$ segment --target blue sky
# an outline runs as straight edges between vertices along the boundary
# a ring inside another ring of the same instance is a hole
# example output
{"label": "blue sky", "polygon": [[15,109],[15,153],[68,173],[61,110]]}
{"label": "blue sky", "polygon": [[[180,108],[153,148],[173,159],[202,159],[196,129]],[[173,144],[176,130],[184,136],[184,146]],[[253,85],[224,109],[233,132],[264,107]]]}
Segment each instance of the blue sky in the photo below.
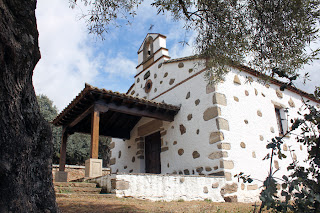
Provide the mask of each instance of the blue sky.
{"label": "blue sky", "polygon": [[[194,42],[195,33],[184,31],[182,22],[173,22],[170,15],[157,15],[156,9],[150,6],[150,1],[146,1],[139,9],[137,15],[134,19],[131,25],[122,25],[122,27],[111,28],[104,40],[88,33],[84,19],[80,18],[87,8],[80,8],[70,9],[68,0],[56,0],[52,1],[38,0],[36,12],[39,35],[39,44],[42,57],[35,69],[33,80],[35,89],[37,94],[44,94],[48,96],[60,110],[66,107],[79,92],[83,89],[86,82],[98,87],[121,92],[126,92],[134,81],[135,69],[137,65],[137,51],[148,32],[159,33],[167,36],[167,47],[169,50],[169,55],[173,58],[188,56],[193,54],[193,50],[192,46],[182,46],[180,42],[185,40],[190,44]],[[306,67],[306,71],[310,72],[313,80],[304,86],[299,82],[299,87],[308,92],[312,92],[315,85],[320,85],[320,62],[318,61]],[[152,31],[149,30],[151,24],[154,25]]]}

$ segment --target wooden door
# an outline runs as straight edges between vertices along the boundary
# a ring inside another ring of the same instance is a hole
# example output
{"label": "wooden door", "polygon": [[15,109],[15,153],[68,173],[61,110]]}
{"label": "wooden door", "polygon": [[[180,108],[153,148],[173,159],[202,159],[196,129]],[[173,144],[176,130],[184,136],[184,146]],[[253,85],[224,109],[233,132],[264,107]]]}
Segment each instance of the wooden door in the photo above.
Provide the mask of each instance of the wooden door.
{"label": "wooden door", "polygon": [[145,163],[146,173],[149,173],[160,174],[161,172],[160,151],[161,153],[161,139],[160,132],[157,132],[153,134],[145,137]]}

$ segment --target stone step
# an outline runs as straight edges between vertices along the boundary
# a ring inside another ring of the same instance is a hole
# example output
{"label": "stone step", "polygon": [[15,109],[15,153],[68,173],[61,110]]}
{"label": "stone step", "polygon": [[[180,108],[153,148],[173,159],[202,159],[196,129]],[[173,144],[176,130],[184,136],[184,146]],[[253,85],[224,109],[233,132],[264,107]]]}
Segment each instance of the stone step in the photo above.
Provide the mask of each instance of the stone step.
{"label": "stone step", "polygon": [[96,188],[96,183],[79,182],[55,182],[54,185],[56,187],[80,187],[84,188],[82,187],[87,187]]}
{"label": "stone step", "polygon": [[103,198],[114,198],[117,196],[114,194],[94,194],[86,193],[82,194],[70,193],[56,193],[56,197],[58,198],[62,197],[63,198],[71,198],[86,197]]}
{"label": "stone step", "polygon": [[81,187],[55,187],[55,192],[58,193],[69,193],[86,194],[84,193],[93,194],[99,194],[101,192],[101,188]]}

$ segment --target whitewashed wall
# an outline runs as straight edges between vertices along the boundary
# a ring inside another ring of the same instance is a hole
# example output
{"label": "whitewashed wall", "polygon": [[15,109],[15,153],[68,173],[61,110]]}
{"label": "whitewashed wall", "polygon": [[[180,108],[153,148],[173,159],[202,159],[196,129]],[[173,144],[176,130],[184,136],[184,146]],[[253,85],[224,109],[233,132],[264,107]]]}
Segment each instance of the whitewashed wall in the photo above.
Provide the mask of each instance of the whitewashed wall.
{"label": "whitewashed wall", "polygon": [[[128,93],[134,96],[142,97],[160,102],[181,106],[179,113],[175,117],[174,123],[165,122],[160,130],[162,135],[161,174],[205,175],[219,175],[225,177],[226,184],[238,188],[226,194],[237,196],[234,200],[245,202],[252,202],[258,200],[261,182],[255,181],[250,184],[240,184],[233,176],[241,172],[247,174],[256,179],[264,180],[269,170],[269,161],[262,160],[269,151],[265,148],[271,138],[279,135],[275,112],[275,105],[281,105],[281,107],[288,108],[288,117],[282,114],[283,118],[290,119],[298,117],[297,111],[303,106],[300,95],[287,90],[281,92],[278,85],[265,85],[255,77],[235,69],[231,69],[224,82],[212,87],[208,86],[204,79],[203,65],[195,60],[185,60],[165,62],[161,60],[135,77],[135,86]],[[137,157],[142,153],[137,146],[139,136],[137,129],[142,125],[153,120],[143,117],[131,132],[131,139],[126,141],[114,139],[112,154],[112,172],[139,173],[145,173],[144,160]],[[289,157],[284,160],[276,160],[273,165],[281,170],[276,174],[280,177],[286,173],[286,167],[292,160],[289,149],[295,150],[293,155],[300,163],[307,157],[306,148],[295,142],[295,136],[285,137],[284,153]],[[150,93],[146,94],[144,90],[145,82],[150,79],[154,82]],[[144,80],[144,75],[150,71],[150,77]],[[286,129],[285,122],[282,123]]]}

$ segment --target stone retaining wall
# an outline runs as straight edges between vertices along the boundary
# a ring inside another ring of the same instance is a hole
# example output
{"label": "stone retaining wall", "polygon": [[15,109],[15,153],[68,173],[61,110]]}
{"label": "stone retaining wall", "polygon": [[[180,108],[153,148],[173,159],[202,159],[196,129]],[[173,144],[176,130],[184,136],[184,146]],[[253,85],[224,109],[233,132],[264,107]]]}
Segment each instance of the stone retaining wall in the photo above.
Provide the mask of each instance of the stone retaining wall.
{"label": "stone retaining wall", "polygon": [[[66,165],[65,167],[65,171],[68,172],[68,178],[67,180],[68,182],[76,180],[84,177],[85,175],[85,166],[71,165]],[[59,170],[59,165],[55,164],[53,164],[52,167],[53,180],[55,183],[55,172]],[[103,168],[102,171],[102,176],[110,174],[110,168]]]}
{"label": "stone retaining wall", "polygon": [[209,199],[215,202],[223,202],[228,201],[230,192],[225,188],[225,179],[220,177],[184,175],[171,175],[139,174],[113,174],[100,177],[92,181],[99,183],[101,187],[105,188],[107,192],[115,193],[117,197],[132,197],[140,199],[148,199],[154,201],[164,201],[185,200],[185,201]]}

